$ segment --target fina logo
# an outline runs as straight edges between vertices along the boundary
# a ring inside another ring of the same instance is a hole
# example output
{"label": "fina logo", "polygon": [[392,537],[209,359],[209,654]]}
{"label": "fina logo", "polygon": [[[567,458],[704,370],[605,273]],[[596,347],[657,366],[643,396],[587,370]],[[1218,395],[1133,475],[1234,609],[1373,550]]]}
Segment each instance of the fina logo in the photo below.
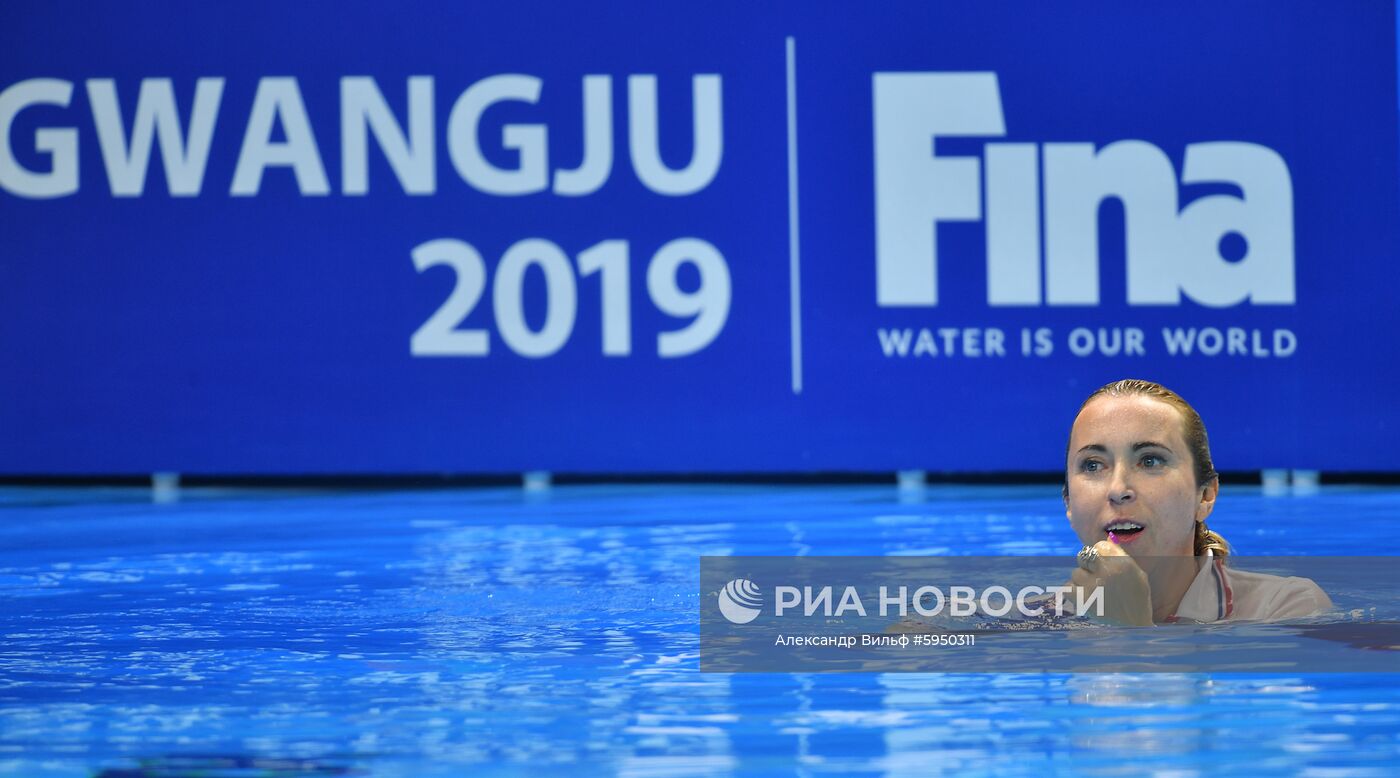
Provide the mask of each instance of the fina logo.
{"label": "fina logo", "polygon": [[759,615],[762,603],[760,588],[748,579],[733,579],[725,585],[718,595],[719,608],[723,616],[732,623],[745,624],[752,621]]}
{"label": "fina logo", "polygon": [[[1001,137],[1007,133],[996,73],[874,73],[873,88],[877,283],[877,303],[883,307],[937,305],[937,225],[948,222],[986,220],[987,303],[992,306],[1093,306],[1100,305],[1098,211],[1103,200],[1117,197],[1123,204],[1126,239],[1126,301],[1129,305],[1176,306],[1186,297],[1203,306],[1226,307],[1242,303],[1286,305],[1295,304],[1293,193],[1289,170],[1281,155],[1264,146],[1235,140],[1186,144],[1179,184],[1224,186],[1228,192],[1196,197],[1181,208],[1177,170],[1160,147],[1142,140],[1122,140],[1097,148],[1092,142],[985,143],[983,158],[936,154],[940,137]],[[1225,258],[1221,246],[1245,244],[1244,257]]]}

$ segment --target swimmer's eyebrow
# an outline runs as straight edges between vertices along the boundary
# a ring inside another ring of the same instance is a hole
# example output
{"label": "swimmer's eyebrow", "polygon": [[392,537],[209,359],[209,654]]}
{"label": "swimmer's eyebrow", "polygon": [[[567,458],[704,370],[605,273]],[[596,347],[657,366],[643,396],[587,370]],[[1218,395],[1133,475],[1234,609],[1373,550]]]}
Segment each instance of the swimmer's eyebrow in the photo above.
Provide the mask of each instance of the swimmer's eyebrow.
{"label": "swimmer's eyebrow", "polygon": [[1133,444],[1133,451],[1137,451],[1149,448],[1160,448],[1167,451],[1173,450],[1169,446],[1153,441],[1143,441]]}
{"label": "swimmer's eyebrow", "polygon": [[[1132,450],[1136,452],[1144,449],[1153,448],[1159,448],[1168,451],[1173,451],[1169,446],[1153,441],[1143,441],[1133,444]],[[1081,448],[1077,453],[1081,454],[1087,452],[1108,453],[1108,449],[1104,446],[1100,444],[1090,444]]]}

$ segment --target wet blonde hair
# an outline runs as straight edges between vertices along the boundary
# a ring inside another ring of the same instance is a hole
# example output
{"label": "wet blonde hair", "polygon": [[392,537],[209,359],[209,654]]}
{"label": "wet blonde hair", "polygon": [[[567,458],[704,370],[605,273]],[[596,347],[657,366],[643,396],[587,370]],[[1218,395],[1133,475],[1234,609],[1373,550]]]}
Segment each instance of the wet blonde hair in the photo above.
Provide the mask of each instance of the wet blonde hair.
{"label": "wet blonde hair", "polygon": [[[1196,488],[1200,488],[1219,479],[1211,458],[1207,433],[1200,415],[1184,398],[1158,383],[1139,379],[1123,379],[1104,385],[1089,395],[1081,405],[1075,416],[1075,420],[1089,403],[1100,396],[1123,397],[1140,396],[1152,398],[1172,406],[1180,412],[1183,422],[1183,435],[1193,460]],[[1198,556],[1204,555],[1208,549],[1222,557],[1228,556],[1230,549],[1228,543],[1220,534],[1208,529],[1204,521],[1197,521],[1195,525],[1194,554]],[[1068,479],[1062,489],[1063,497],[1068,498]],[[1066,463],[1070,456],[1067,444]]]}

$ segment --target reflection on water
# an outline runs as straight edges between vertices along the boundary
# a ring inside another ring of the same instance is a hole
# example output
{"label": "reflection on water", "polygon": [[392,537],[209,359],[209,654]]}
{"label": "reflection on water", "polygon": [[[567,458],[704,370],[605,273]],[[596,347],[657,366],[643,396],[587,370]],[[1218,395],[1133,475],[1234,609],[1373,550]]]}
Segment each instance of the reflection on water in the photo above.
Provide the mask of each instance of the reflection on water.
{"label": "reflection on water", "polygon": [[366,771],[328,760],[275,758],[240,755],[177,755],[167,757],[145,758],[138,760],[136,765],[131,767],[107,767],[96,773],[95,778],[301,778],[319,776],[346,776],[363,775]]}
{"label": "reflection on water", "polygon": [[[698,673],[699,555],[1073,554],[1055,489],[928,488],[919,502],[879,488],[592,487],[562,490],[528,500],[509,490],[320,495],[225,494],[156,506],[70,494],[27,503],[14,488],[0,498],[0,775],[86,776],[228,758],[236,769],[350,768],[381,776],[512,774],[576,769],[629,775],[875,773],[1119,774],[1129,767],[1180,775],[1272,771],[1382,775],[1400,756],[1400,687],[1390,676],[1030,675],[998,674],[715,675]],[[1323,492],[1318,498],[1277,502],[1239,496],[1212,524],[1251,553],[1339,553],[1302,532],[1316,515],[1396,516],[1400,494]],[[1366,521],[1368,554],[1400,548],[1400,524]]]}

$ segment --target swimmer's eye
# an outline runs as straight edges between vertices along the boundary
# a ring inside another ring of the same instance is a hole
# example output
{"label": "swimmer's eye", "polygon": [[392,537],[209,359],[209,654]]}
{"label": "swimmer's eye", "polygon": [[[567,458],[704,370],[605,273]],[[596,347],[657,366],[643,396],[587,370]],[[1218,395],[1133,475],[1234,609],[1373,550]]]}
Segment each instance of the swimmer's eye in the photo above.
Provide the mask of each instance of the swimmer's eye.
{"label": "swimmer's eye", "polygon": [[1165,459],[1157,455],[1149,454],[1142,457],[1141,462],[1142,465],[1147,468],[1153,468],[1160,467],[1165,464]]}
{"label": "swimmer's eye", "polygon": [[1094,459],[1090,459],[1082,462],[1080,466],[1081,471],[1093,473],[1101,471],[1104,466],[1101,461]]}

